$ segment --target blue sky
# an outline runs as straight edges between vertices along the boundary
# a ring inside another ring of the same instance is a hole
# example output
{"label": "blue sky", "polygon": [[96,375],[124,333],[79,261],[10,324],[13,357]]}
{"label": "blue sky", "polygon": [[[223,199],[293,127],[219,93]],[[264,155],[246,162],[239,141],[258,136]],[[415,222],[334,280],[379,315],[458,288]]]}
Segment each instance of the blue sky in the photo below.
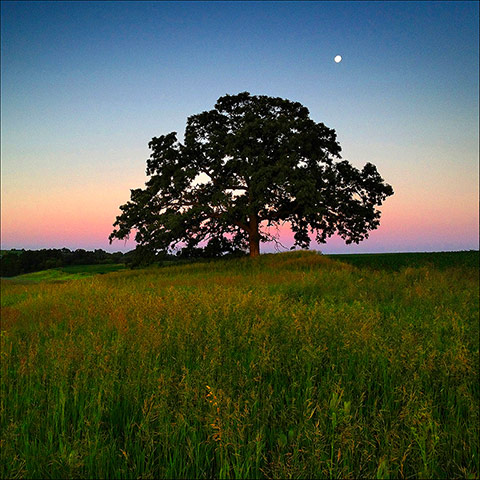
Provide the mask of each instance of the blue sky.
{"label": "blue sky", "polygon": [[[359,246],[345,246],[335,240],[320,249],[333,252],[443,250],[478,248],[478,178],[479,10],[477,2],[1,2],[2,225],[2,248],[38,248],[49,247],[129,249],[135,245],[118,243],[109,248],[107,238],[120,205],[129,199],[129,189],[142,186],[150,138],[175,130],[182,136],[187,116],[212,108],[218,96],[244,91],[288,98],[307,105],[313,119],[336,129],[344,157],[358,167],[371,160],[396,192],[384,205],[382,227]],[[332,60],[337,53],[344,58],[339,65]]]}

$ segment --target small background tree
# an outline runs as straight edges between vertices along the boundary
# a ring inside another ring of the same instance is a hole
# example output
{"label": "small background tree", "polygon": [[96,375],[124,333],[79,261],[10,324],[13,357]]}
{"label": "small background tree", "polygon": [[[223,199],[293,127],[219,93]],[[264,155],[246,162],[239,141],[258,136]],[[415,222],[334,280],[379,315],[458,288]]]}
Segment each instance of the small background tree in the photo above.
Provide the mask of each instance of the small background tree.
{"label": "small background tree", "polygon": [[131,200],[122,206],[109,239],[126,239],[134,229],[136,243],[152,251],[167,251],[182,242],[187,250],[195,248],[202,242],[222,253],[248,249],[252,258],[260,254],[260,241],[276,240],[268,229],[288,222],[294,234],[295,246],[309,248],[311,233],[320,244],[336,232],[348,243],[358,243],[368,237],[368,233],[379,226],[380,212],[377,208],[394,190],[384,181],[370,162],[359,171],[340,156],[341,149],[334,130],[312,120],[306,107],[297,102],[265,96],[253,96],[245,92],[233,96],[226,95],[218,99],[214,109],[188,117],[183,144],[177,140],[176,132],[153,138],[148,145],[152,152],[147,162],[148,180],[144,189],[131,189]]}

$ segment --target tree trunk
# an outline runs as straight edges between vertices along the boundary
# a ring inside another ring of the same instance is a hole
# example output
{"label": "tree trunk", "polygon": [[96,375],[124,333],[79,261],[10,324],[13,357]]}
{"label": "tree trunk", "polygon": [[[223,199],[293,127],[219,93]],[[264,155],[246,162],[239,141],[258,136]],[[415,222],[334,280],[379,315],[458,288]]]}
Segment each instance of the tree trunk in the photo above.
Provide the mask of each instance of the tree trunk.
{"label": "tree trunk", "polygon": [[259,245],[260,241],[260,237],[258,229],[258,219],[256,215],[252,215],[250,220],[249,238],[250,258],[258,257],[260,254],[260,247]]}
{"label": "tree trunk", "polygon": [[253,236],[251,234],[249,241],[250,252],[250,256],[251,258],[259,256],[260,254],[259,240],[258,236],[255,238],[251,237]]}

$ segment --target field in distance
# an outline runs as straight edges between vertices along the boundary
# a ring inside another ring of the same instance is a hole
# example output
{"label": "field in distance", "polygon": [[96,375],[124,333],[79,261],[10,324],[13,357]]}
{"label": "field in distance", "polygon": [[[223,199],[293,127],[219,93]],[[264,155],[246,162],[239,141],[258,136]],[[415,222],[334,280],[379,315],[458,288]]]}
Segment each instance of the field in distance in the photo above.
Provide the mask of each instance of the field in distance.
{"label": "field in distance", "polygon": [[60,267],[14,276],[16,277],[6,277],[2,279],[6,283],[29,283],[52,282],[57,283],[71,280],[75,280],[99,274],[103,274],[125,269],[125,264],[98,264],[96,265],[76,265]]}
{"label": "field in distance", "polygon": [[0,477],[5,478],[213,478],[353,478],[364,477],[479,478],[479,280],[477,251],[442,254],[390,254],[396,256],[325,256],[307,251],[237,259],[119,271],[77,278],[81,271],[59,272],[74,278],[36,281],[1,280],[1,374]]}

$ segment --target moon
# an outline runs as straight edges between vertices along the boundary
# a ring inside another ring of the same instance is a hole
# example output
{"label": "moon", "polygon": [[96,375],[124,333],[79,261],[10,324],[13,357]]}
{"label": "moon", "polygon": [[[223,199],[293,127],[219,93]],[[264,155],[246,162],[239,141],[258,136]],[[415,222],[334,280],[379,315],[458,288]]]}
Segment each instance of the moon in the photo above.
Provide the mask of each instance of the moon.
{"label": "moon", "polygon": [[342,61],[342,57],[340,55],[336,55],[334,58],[334,60],[336,63],[340,63]]}

